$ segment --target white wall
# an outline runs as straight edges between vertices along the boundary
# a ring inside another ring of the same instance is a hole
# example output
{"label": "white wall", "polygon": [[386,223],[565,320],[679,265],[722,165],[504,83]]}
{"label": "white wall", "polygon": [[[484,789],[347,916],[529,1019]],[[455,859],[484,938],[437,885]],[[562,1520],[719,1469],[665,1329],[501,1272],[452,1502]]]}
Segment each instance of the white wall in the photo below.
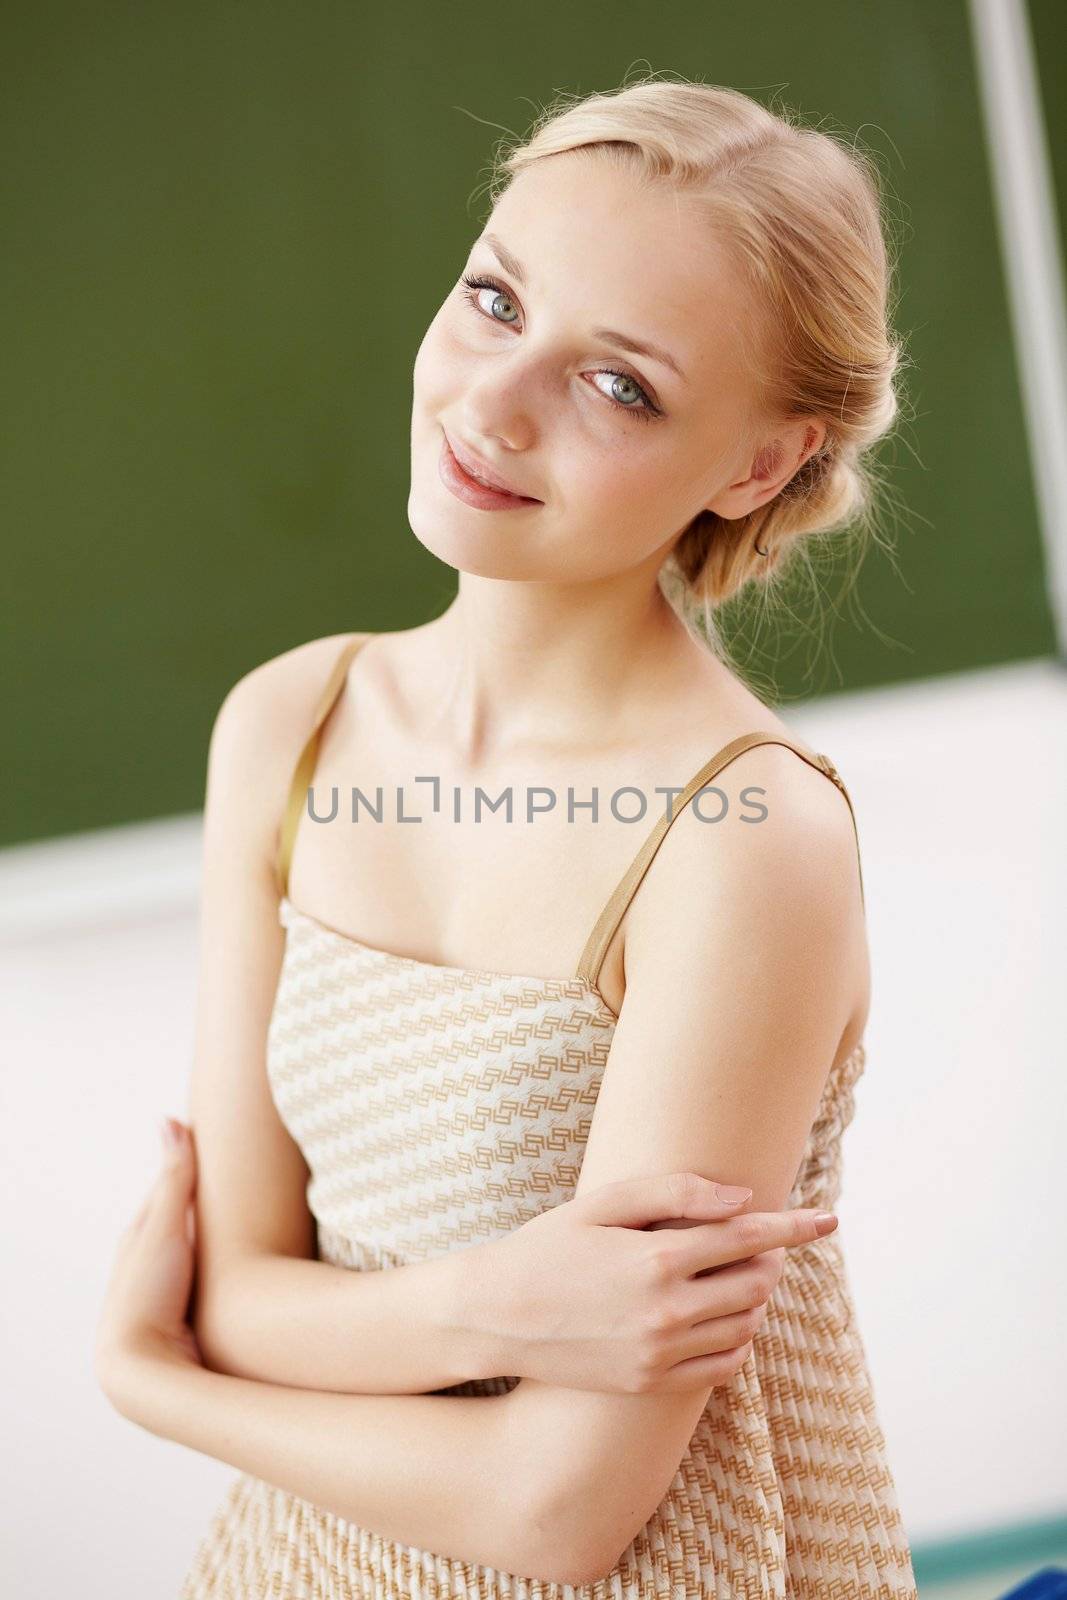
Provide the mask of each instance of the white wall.
{"label": "white wall", "polygon": [[[915,1542],[1053,1511],[1067,1506],[1064,1247],[1065,1051],[1063,1036],[1067,787],[1067,673],[1053,662],[1034,662],[885,691],[837,696],[785,713],[796,734],[831,756],[848,786],[859,818],[874,970],[867,1066],[845,1141],[841,1236],[909,1534]],[[199,817],[189,817],[0,853],[0,971],[2,977],[5,1347],[9,1418],[3,1461],[6,1593],[119,1600],[174,1594],[233,1469],[141,1431],[113,1413],[91,1378],[92,1332],[118,1235],[154,1177],[161,1115],[185,1115],[194,1018]]]}

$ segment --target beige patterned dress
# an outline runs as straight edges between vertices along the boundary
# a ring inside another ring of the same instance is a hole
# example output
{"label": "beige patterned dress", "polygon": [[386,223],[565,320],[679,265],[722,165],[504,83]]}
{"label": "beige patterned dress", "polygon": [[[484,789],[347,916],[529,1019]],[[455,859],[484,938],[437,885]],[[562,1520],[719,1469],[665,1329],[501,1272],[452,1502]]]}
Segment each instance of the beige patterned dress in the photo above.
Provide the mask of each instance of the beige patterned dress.
{"label": "beige patterned dress", "polygon": [[[267,1072],[279,1113],[307,1161],[320,1258],[356,1271],[380,1270],[432,1257],[500,1235],[573,1195],[616,1020],[596,984],[612,933],[670,824],[662,815],[593,929],[575,976],[549,979],[436,965],[367,946],[299,911],[287,898],[288,859],[326,716],[343,689],[348,664],[366,634],[346,645],[320,701],[311,735],[294,773],[279,859],[280,913],[287,941],[268,1037]],[[719,1600],[870,1600],[918,1595],[837,1234],[786,1252],[784,1270],[749,1359],[731,1381],[713,1391],[666,1496],[606,1579],[578,1587],[529,1579],[394,1542],[243,1472],[237,1475],[196,1552],[181,1600],[529,1600],[655,1600],[693,1596]],[[829,1077],[787,1205],[833,1209],[840,1195],[842,1137],[866,1058],[862,1042]],[[700,770],[678,799],[673,815],[730,760],[756,742],[785,743],[847,791],[829,761],[787,738],[758,733],[735,739]],[[503,1376],[435,1392],[500,1394],[518,1381]]]}

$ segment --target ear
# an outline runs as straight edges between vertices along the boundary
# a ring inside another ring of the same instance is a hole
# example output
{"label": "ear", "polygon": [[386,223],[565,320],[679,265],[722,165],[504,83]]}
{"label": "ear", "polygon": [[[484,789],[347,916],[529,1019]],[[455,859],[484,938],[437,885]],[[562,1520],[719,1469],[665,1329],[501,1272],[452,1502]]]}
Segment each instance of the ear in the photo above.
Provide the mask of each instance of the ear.
{"label": "ear", "polygon": [[822,446],[826,433],[826,423],[811,416],[796,419],[787,426],[776,431],[775,437],[757,448],[749,474],[726,485],[708,505],[708,509],[729,520],[741,518],[772,500],[793,477],[807,459]]}

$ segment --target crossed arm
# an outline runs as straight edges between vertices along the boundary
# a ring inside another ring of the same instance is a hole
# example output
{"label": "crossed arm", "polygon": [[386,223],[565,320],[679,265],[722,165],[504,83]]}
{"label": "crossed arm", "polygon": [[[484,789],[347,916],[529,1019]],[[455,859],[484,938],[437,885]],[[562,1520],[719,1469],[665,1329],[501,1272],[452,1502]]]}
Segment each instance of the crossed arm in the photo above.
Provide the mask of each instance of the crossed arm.
{"label": "crossed arm", "polygon": [[[504,1371],[495,1351],[462,1328],[429,1364],[425,1334],[402,1334],[399,1318],[419,1268],[392,1284],[347,1284],[314,1255],[303,1193],[307,1173],[270,1100],[259,1063],[282,951],[266,858],[221,798],[262,735],[234,716],[213,738],[205,840],[204,937],[192,1119],[201,1157],[197,1222],[206,1295],[197,1327],[212,1355],[257,1376],[185,1368],[163,1386],[142,1375],[127,1412],[151,1430],[245,1470],[392,1540],[520,1575],[580,1584],[604,1575],[654,1512],[669,1487],[711,1391],[621,1396],[563,1389],[524,1379],[509,1395],[484,1397],[321,1392],[328,1377],[341,1388],[399,1378],[419,1390]],[[617,1025],[585,1152],[577,1193],[609,1181],[686,1169],[753,1187],[752,1210],[780,1210],[786,1203],[855,990],[853,837],[848,811],[822,777],[777,747],[761,747],[738,759],[774,795],[773,824],[710,837],[688,809],[675,822],[631,912],[627,941],[627,997]],[[309,1290],[286,1346],[276,1343],[277,1320],[251,1333],[253,1305],[285,1272],[294,1301]],[[678,904],[686,906],[685,938],[679,937]],[[279,1381],[257,1381],[271,1367]]]}
{"label": "crossed arm", "polygon": [[531,1488],[538,1470],[536,1434],[516,1434],[510,1426],[506,1395],[481,1397],[343,1395],[292,1388],[216,1373],[154,1349],[139,1363],[127,1363],[117,1409],[141,1427],[255,1476],[388,1539],[457,1559],[547,1581],[576,1581],[569,1550],[553,1539]]}

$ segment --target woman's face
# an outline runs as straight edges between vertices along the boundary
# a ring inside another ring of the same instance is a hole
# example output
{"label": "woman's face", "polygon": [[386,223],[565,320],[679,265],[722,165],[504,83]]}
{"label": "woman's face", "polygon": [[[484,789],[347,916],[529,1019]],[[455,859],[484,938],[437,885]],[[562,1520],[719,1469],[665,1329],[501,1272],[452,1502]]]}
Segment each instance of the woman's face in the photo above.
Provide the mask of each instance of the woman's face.
{"label": "woman's face", "polygon": [[[539,161],[512,181],[471,250],[462,277],[493,281],[487,288],[459,282],[431,322],[417,354],[413,376],[411,528],[428,550],[456,569],[484,576],[548,582],[584,581],[621,573],[668,549],[701,508],[742,515],[726,489],[751,471],[756,405],[752,309],[724,254],[686,198],[667,188],[645,188],[589,151]],[[478,508],[454,494],[441,474],[447,437],[457,451],[535,502],[510,510]],[[631,341],[659,348],[656,355],[626,348]]]}

